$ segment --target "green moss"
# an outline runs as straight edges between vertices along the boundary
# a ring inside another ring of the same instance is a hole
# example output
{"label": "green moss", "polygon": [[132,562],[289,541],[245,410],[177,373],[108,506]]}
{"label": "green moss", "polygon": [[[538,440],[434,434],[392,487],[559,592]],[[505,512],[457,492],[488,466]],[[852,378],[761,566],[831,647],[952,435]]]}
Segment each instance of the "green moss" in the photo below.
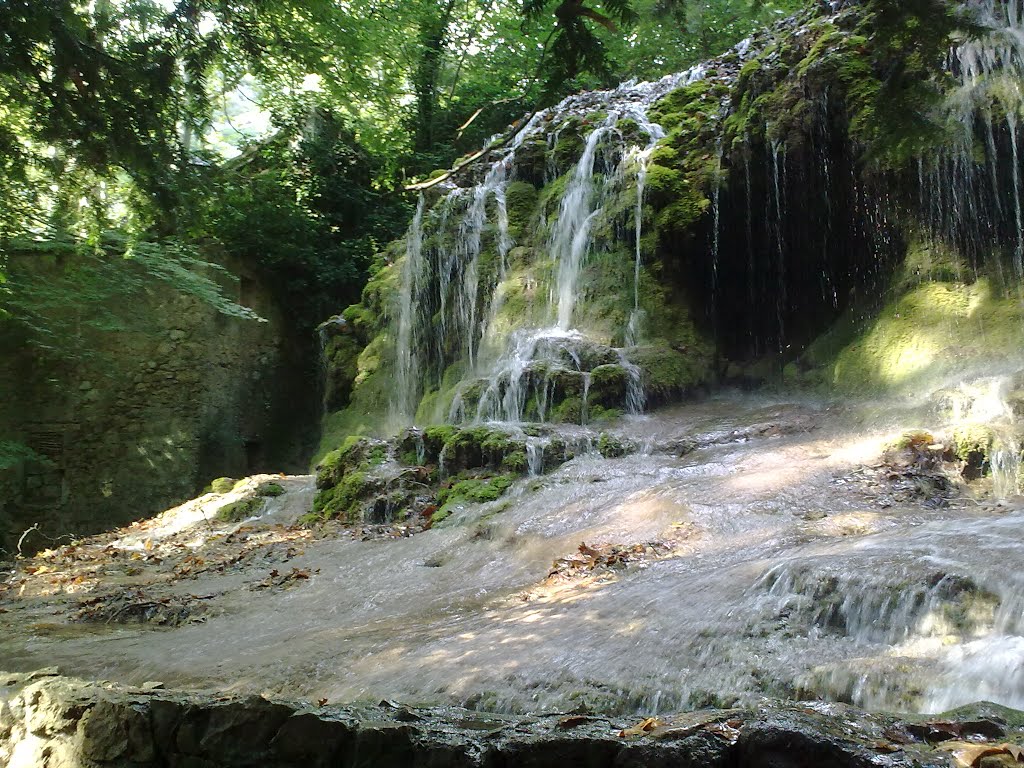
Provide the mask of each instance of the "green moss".
{"label": "green moss", "polygon": [[423,435],[428,451],[433,452],[436,446],[436,452],[440,452],[444,445],[451,441],[459,431],[459,428],[451,425],[437,425],[425,429]]}
{"label": "green moss", "polygon": [[510,234],[515,239],[519,239],[523,233],[528,231],[531,223],[538,199],[538,191],[533,185],[522,181],[513,181],[506,186],[505,196],[509,222]]}
{"label": "green moss", "polygon": [[931,377],[969,362],[1005,358],[1007,351],[1017,349],[1024,316],[1014,301],[994,295],[989,281],[984,278],[973,284],[939,282],[922,284],[907,291],[886,305],[861,333],[839,352],[829,373],[832,385],[844,390],[887,389],[912,387],[926,377]]}
{"label": "green moss", "polygon": [[674,398],[689,392],[694,388],[707,382],[710,378],[711,374],[709,357],[701,349],[683,350],[661,345],[650,345],[630,349],[629,354],[630,361],[640,368],[642,384],[648,399],[656,403]]}
{"label": "green moss", "polygon": [[467,502],[483,503],[496,500],[509,488],[515,479],[513,475],[507,474],[489,478],[477,479],[468,479],[457,482],[450,488],[442,490],[438,496],[438,501],[443,504],[459,500]]}
{"label": "green moss", "polygon": [[270,482],[266,482],[259,485],[256,490],[256,495],[263,497],[277,497],[282,495],[286,492],[284,487],[278,483]]}
{"label": "green moss", "polygon": [[212,493],[224,494],[232,491],[237,481],[235,479],[228,477],[222,477],[216,479],[211,482],[209,488]]}
{"label": "green moss", "polygon": [[558,203],[561,200],[572,177],[571,172],[567,172],[545,185],[539,194],[538,201],[538,205],[543,209],[548,210],[549,214],[557,210]]}
{"label": "green moss", "polygon": [[463,479],[440,491],[437,498],[439,508],[431,518],[432,524],[448,517],[457,508],[468,503],[485,503],[495,501],[503,495],[515,480],[515,476],[511,474],[503,474],[491,477]]}
{"label": "green moss", "polygon": [[501,467],[504,471],[517,474],[525,473],[528,469],[528,459],[525,450],[517,449],[506,454],[501,461]]}
{"label": "green moss", "polygon": [[588,404],[591,410],[591,418],[595,407],[613,408],[620,406],[624,403],[628,385],[628,372],[619,364],[607,364],[595,367],[591,372],[591,378],[588,396]]}
{"label": "green moss", "polygon": [[550,416],[551,421],[559,423],[580,424],[583,418],[583,402],[581,397],[576,396],[574,397],[568,397],[551,409]]}
{"label": "green moss", "polygon": [[616,458],[624,456],[630,451],[630,447],[625,443],[615,436],[605,432],[601,432],[597,444],[598,452],[605,458]]}
{"label": "green moss", "polygon": [[609,408],[599,405],[588,405],[588,422],[592,424],[600,422],[606,422],[619,418],[623,415],[623,411],[618,408]]}
{"label": "green moss", "polygon": [[320,445],[313,462],[314,467],[320,463],[326,455],[348,437],[372,435],[382,428],[393,388],[392,363],[394,359],[394,344],[388,333],[380,332],[360,353],[357,364],[357,374],[353,382],[349,405],[342,410],[331,412],[324,418]]}
{"label": "green moss", "polygon": [[266,500],[257,496],[232,502],[218,509],[216,515],[217,521],[228,523],[235,523],[258,515],[262,510]]}
{"label": "green moss", "polygon": [[742,68],[732,100],[735,107],[726,122],[727,146],[742,147],[753,136],[794,146],[806,140],[817,117],[818,94],[844,102],[849,138],[867,149],[867,156],[881,167],[896,168],[945,139],[948,129],[934,108],[941,100],[944,87],[943,64],[957,20],[951,5],[896,5],[884,0],[867,0],[858,14],[855,29],[839,28],[832,18],[821,18],[801,27],[801,34],[778,39],[772,51],[762,54],[763,62],[751,61]]}
{"label": "green moss", "polygon": [[350,435],[343,442],[339,448],[327,454],[317,467],[317,487],[322,489],[331,487],[339,483],[351,471],[364,465],[382,463],[387,454],[386,445],[373,439]]}
{"label": "green moss", "polygon": [[585,146],[583,134],[590,133],[588,129],[578,117],[572,117],[561,125],[558,129],[558,139],[552,151],[552,156],[557,168],[562,169],[568,168],[574,165],[582,154]]}
{"label": "green moss", "polygon": [[329,340],[324,353],[326,364],[325,400],[329,408],[341,408],[347,406],[350,401],[354,385],[359,372],[359,358],[365,347],[353,333],[336,334]]}
{"label": "green moss", "polygon": [[989,470],[989,458],[993,447],[995,436],[991,428],[986,425],[977,424],[958,425],[953,431],[952,438],[953,450],[958,458],[967,465],[980,470]]}
{"label": "green moss", "polygon": [[437,526],[451,516],[453,510],[450,508],[440,508],[432,513],[430,519],[431,527]]}
{"label": "green moss", "polygon": [[313,510],[322,519],[338,519],[351,525],[362,520],[363,500],[380,489],[380,482],[367,476],[364,471],[349,471],[338,484],[320,491],[314,499]]}

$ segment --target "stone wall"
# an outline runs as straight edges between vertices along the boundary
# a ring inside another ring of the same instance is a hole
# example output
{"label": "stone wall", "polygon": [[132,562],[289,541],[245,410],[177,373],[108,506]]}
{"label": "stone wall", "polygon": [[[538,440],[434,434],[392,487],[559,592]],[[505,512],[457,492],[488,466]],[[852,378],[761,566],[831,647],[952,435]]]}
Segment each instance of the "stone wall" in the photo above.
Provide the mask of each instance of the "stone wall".
{"label": "stone wall", "polygon": [[637,724],[589,714],[553,714],[531,717],[513,717],[456,709],[415,709],[389,702],[370,707],[337,707],[251,698],[214,697],[162,691],[157,682],[130,689],[60,677],[53,671],[24,675],[0,673],[0,764],[13,768],[153,767],[224,768],[258,766],[262,768],[507,768],[565,768],[822,768],[944,766],[956,765],[951,751],[938,744],[956,736],[980,741],[1012,738],[1020,733],[1008,720],[1022,714],[983,704],[936,729],[921,720],[869,714],[835,703],[767,704],[758,710],[703,711]]}
{"label": "stone wall", "polygon": [[[56,319],[68,333],[61,351],[49,351],[16,323],[0,326],[0,438],[22,443],[48,460],[24,462],[0,474],[0,547],[12,551],[21,532],[38,523],[41,530],[25,539],[26,551],[47,545],[46,536],[89,533],[158,512],[191,496],[215,476],[242,476],[259,471],[304,470],[319,408],[307,350],[296,340],[268,293],[255,279],[244,277],[239,281],[224,281],[227,296],[255,310],[265,322],[226,316],[199,299],[150,280],[118,305],[101,307],[119,321],[120,328],[104,331],[91,327],[74,330],[75,312],[83,308],[70,306]],[[53,271],[57,267],[37,264],[22,268]]]}

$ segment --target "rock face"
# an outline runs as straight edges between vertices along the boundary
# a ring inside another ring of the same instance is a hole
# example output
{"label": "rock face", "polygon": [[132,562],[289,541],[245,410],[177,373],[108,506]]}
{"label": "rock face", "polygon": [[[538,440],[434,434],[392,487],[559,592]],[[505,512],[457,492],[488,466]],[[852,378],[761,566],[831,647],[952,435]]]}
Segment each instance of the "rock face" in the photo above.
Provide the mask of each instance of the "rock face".
{"label": "rock face", "polygon": [[373,766],[377,768],[503,768],[507,766],[606,768],[687,768],[858,768],[862,766],[955,766],[948,743],[955,739],[1000,742],[1019,737],[1020,713],[985,704],[957,713],[952,719],[934,723],[868,714],[839,704],[767,704],[757,710],[709,710],[635,724],[579,712],[522,718],[455,709],[417,709],[390,702],[364,707],[338,707],[250,698],[214,697],[164,691],[158,682],[124,688],[61,677],[53,670],[23,675],[0,673],[0,763],[13,768],[188,766],[192,768],[301,768]]}
{"label": "rock face", "polygon": [[627,83],[615,90],[575,95],[520,124],[477,163],[426,194],[405,240],[390,245],[360,303],[343,312],[349,335],[332,349],[332,395],[323,451],[335,448],[346,435],[389,432],[403,426],[500,420],[576,423],[677,400],[724,379],[747,387],[777,380],[852,391],[910,389],[969,366],[989,365],[1020,349],[1019,283],[1024,271],[1024,240],[1020,234],[1022,183],[1017,167],[1021,124],[1018,91],[1021,26],[1016,4],[995,0],[938,1],[915,7],[875,0],[818,3],[705,64],[654,83]]}
{"label": "rock face", "polygon": [[[163,510],[192,496],[215,476],[242,476],[265,470],[304,469],[318,413],[316,397],[308,397],[310,373],[302,367],[297,343],[268,294],[253,278],[224,287],[229,298],[255,310],[266,322],[225,316],[198,298],[148,283],[139,275],[140,288],[126,300],[103,308],[101,319],[115,329],[73,325],[78,306],[48,307],[47,326],[66,336],[57,350],[49,349],[22,326],[9,322],[0,327],[0,443],[9,439],[31,448],[37,458],[0,470],[0,547],[12,553],[22,531],[37,523],[46,536],[91,533]],[[14,255],[9,262],[12,278],[26,284],[64,279],[61,265]],[[34,533],[24,541],[26,553],[47,545],[47,541]]]}

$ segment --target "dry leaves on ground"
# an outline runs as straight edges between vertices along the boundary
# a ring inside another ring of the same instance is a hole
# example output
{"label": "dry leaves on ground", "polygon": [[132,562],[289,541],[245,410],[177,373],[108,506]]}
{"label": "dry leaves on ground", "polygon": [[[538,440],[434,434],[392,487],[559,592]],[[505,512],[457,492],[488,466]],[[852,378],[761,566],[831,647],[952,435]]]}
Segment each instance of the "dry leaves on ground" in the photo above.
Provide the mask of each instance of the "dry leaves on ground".
{"label": "dry leaves on ground", "polygon": [[972,742],[954,741],[944,743],[937,747],[938,750],[951,752],[958,765],[968,768],[978,768],[983,758],[993,756],[1007,756],[1018,762],[1024,762],[1024,748],[1018,745],[1006,743],[998,744],[983,744]]}

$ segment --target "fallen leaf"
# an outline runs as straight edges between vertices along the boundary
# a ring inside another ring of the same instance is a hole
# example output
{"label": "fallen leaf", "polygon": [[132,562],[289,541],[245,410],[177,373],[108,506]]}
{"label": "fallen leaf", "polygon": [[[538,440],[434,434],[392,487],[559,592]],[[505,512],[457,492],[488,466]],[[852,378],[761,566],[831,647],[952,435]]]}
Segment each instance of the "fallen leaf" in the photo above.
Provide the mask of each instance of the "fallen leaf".
{"label": "fallen leaf", "polygon": [[875,742],[871,748],[878,752],[887,753],[891,753],[901,751],[903,748],[894,744],[883,742]]}
{"label": "fallen leaf", "polygon": [[328,702],[328,698],[321,698],[317,700],[317,705],[321,707],[325,706]]}
{"label": "fallen leaf", "polygon": [[557,722],[557,727],[565,729],[572,728],[585,723],[591,719],[587,716],[583,715],[571,715],[562,718]]}
{"label": "fallen leaf", "polygon": [[625,729],[619,732],[619,737],[623,738],[632,736],[643,735],[648,733],[656,728],[666,725],[667,724],[655,718],[647,718],[636,725],[630,728]]}
{"label": "fallen leaf", "polygon": [[731,744],[735,744],[738,740],[740,735],[739,729],[731,726],[727,723],[711,723],[704,727],[706,731],[719,737]]}
{"label": "fallen leaf", "polygon": [[1021,757],[1024,753],[1024,749],[1018,745],[1005,743],[996,745],[957,741],[951,741],[943,743],[936,748],[939,750],[952,752],[954,758],[962,768],[976,768],[984,757],[999,755],[1011,755],[1016,761],[1021,762]]}
{"label": "fallen leaf", "polygon": [[153,543],[151,538],[147,538],[144,543],[143,546],[146,551],[151,551],[153,548]]}

